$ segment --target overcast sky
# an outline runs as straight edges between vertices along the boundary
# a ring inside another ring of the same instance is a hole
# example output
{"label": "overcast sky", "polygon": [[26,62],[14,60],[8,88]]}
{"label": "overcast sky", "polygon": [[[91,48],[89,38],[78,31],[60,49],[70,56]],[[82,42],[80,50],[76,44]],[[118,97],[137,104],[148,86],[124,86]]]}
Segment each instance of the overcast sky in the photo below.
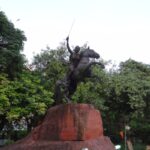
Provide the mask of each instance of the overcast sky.
{"label": "overcast sky", "polygon": [[[66,38],[69,33],[72,24],[73,22],[73,26],[70,35],[70,45],[77,45],[81,46],[86,43],[93,49],[99,53],[104,60],[111,60],[117,62],[124,61],[130,58],[145,63],[150,64],[150,0],[0,0],[0,10],[4,11],[9,20],[13,22],[16,27],[24,31],[26,36],[28,40],[25,44],[24,53],[30,61],[34,54],[39,53],[41,49],[44,49],[47,45],[53,49],[57,47]],[[16,19],[20,19],[19,21]]]}

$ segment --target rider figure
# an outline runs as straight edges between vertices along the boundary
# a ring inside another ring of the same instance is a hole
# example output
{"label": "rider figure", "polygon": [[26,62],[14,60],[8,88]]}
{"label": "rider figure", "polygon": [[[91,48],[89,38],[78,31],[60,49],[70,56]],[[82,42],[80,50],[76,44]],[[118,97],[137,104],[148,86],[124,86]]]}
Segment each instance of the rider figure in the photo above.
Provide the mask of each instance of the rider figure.
{"label": "rider figure", "polygon": [[70,77],[70,76],[74,70],[78,65],[80,58],[80,52],[79,54],[80,50],[80,47],[78,46],[75,47],[73,51],[71,49],[69,45],[69,35],[66,39],[67,43],[67,48],[70,54],[69,60],[70,64],[69,69],[69,73],[68,77]]}

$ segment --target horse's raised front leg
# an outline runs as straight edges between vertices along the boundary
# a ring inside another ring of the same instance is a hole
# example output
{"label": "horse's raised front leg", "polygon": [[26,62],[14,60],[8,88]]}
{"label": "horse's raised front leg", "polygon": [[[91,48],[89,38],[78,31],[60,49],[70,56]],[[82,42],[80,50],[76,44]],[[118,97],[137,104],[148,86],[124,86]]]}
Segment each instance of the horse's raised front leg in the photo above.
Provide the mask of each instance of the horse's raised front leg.
{"label": "horse's raised front leg", "polygon": [[100,66],[102,69],[105,68],[103,64],[99,62],[91,62],[87,65],[86,70],[87,75],[86,76],[97,80],[100,81],[101,81],[101,78],[96,75],[93,74],[91,70],[91,66],[96,65],[100,65]]}
{"label": "horse's raised front leg", "polygon": [[100,62],[91,62],[87,65],[86,69],[90,69],[91,66],[96,65],[100,65],[100,66],[103,70],[105,68],[104,64],[103,64]]}

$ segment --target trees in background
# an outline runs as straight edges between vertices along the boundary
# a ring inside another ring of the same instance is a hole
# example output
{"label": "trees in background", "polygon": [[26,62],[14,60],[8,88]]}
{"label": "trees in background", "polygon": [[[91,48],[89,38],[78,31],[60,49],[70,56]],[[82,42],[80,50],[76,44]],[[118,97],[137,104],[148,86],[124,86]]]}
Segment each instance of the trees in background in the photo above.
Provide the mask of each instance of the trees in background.
{"label": "trees in background", "polygon": [[129,125],[131,128],[132,133],[134,137],[138,137],[142,138],[144,142],[149,141],[150,141],[149,137],[147,133],[150,132],[150,119],[148,114],[150,113],[149,99],[150,89],[150,65],[147,65],[130,59],[128,60],[120,63],[120,65],[119,69],[110,74],[109,79],[109,84],[108,82],[109,87],[107,93],[106,104],[109,109],[108,108],[107,114],[108,118],[106,120],[107,127],[109,130],[109,132],[113,131],[117,133],[118,132],[119,134],[119,130],[124,130],[125,125]]}
{"label": "trees in background", "polygon": [[24,56],[21,53],[22,49],[23,51],[24,41],[26,41],[26,38],[23,32],[23,31],[20,30],[15,28],[13,24],[9,21],[4,13],[5,12],[0,11],[0,72],[6,73],[10,79],[13,79],[18,76],[21,71],[22,71],[25,60]]}
{"label": "trees in background", "polygon": [[0,136],[12,137],[12,130],[17,130],[21,128],[25,128],[29,131],[36,125],[39,120],[45,113],[48,108],[53,103],[52,96],[52,92],[43,87],[41,83],[41,77],[34,71],[29,69],[25,64],[25,59],[21,52],[23,50],[24,42],[26,38],[21,30],[15,28],[13,24],[7,18],[3,12],[0,12],[0,132]]}
{"label": "trees in background", "polygon": [[25,71],[20,75],[20,78],[12,81],[8,80],[6,76],[2,75],[0,77],[0,130],[4,132],[1,134],[11,134],[11,131],[16,128],[17,129],[21,129],[22,127],[22,120],[24,120],[24,129],[28,130],[29,131],[34,127],[36,126],[39,121],[39,117],[40,119],[45,113],[48,108],[52,103],[53,102],[52,97],[52,93],[44,88],[40,83],[41,82],[39,76],[36,75],[31,72]]}
{"label": "trees in background", "polygon": [[35,72],[40,76],[41,80],[41,84],[46,88],[53,91],[55,86],[54,86],[57,80],[62,79],[65,74],[67,70],[68,60],[68,53],[65,47],[64,43],[62,43],[57,49],[53,50],[48,47],[39,54],[37,54],[34,58],[32,64],[32,68],[33,66],[34,72]]}

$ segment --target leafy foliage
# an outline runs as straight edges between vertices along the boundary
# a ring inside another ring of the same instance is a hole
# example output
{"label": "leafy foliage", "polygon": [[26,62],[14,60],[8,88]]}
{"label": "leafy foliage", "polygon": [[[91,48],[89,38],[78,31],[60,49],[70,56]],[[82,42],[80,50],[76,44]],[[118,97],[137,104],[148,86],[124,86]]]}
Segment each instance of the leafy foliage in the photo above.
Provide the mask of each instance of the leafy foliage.
{"label": "leafy foliage", "polygon": [[0,72],[3,72],[7,74],[9,78],[13,79],[17,76],[18,76],[21,71],[22,71],[24,62],[25,62],[24,56],[21,53],[22,49],[23,51],[24,41],[26,40],[26,36],[25,38],[23,31],[20,30],[15,28],[13,24],[13,23],[10,22],[2,11],[0,11],[0,54],[1,52],[0,59]]}
{"label": "leafy foliage", "polygon": [[[108,119],[112,121],[110,122],[116,123],[115,127],[116,125],[118,130],[122,130],[123,129],[125,124],[129,124],[131,127],[134,133],[136,129],[137,130],[140,125],[140,120],[142,120],[145,122],[145,126],[149,121],[147,120],[150,120],[148,116],[148,114],[150,111],[149,103],[150,85],[150,66],[137,62],[133,60],[130,59],[125,62],[120,63],[120,69],[110,75],[108,95],[107,99],[106,104],[109,108],[108,115],[111,117]],[[149,130],[150,129],[147,125],[147,129]],[[119,132],[119,131],[115,131],[115,132]]]}
{"label": "leafy foliage", "polygon": [[42,86],[40,84],[40,80],[38,76],[29,72],[24,72],[21,76],[19,80],[11,81],[8,80],[5,76],[1,76],[1,80],[0,101],[1,101],[0,106],[0,116],[1,129],[5,129],[4,128],[8,130],[15,127],[19,126],[23,118],[24,119],[27,126],[28,131],[29,130],[36,125],[39,120],[40,117],[44,115],[49,106],[51,105],[53,101],[51,97],[52,97],[52,93],[48,91]]}
{"label": "leafy foliage", "polygon": [[54,86],[55,84],[58,79],[62,79],[62,78],[66,72],[68,61],[68,52],[67,52],[65,47],[63,43],[57,50],[50,49],[48,46],[47,49],[42,51],[41,54],[36,55],[34,58],[32,65],[34,69],[34,71],[38,73],[42,80],[42,84],[48,89],[51,89],[53,92]]}

